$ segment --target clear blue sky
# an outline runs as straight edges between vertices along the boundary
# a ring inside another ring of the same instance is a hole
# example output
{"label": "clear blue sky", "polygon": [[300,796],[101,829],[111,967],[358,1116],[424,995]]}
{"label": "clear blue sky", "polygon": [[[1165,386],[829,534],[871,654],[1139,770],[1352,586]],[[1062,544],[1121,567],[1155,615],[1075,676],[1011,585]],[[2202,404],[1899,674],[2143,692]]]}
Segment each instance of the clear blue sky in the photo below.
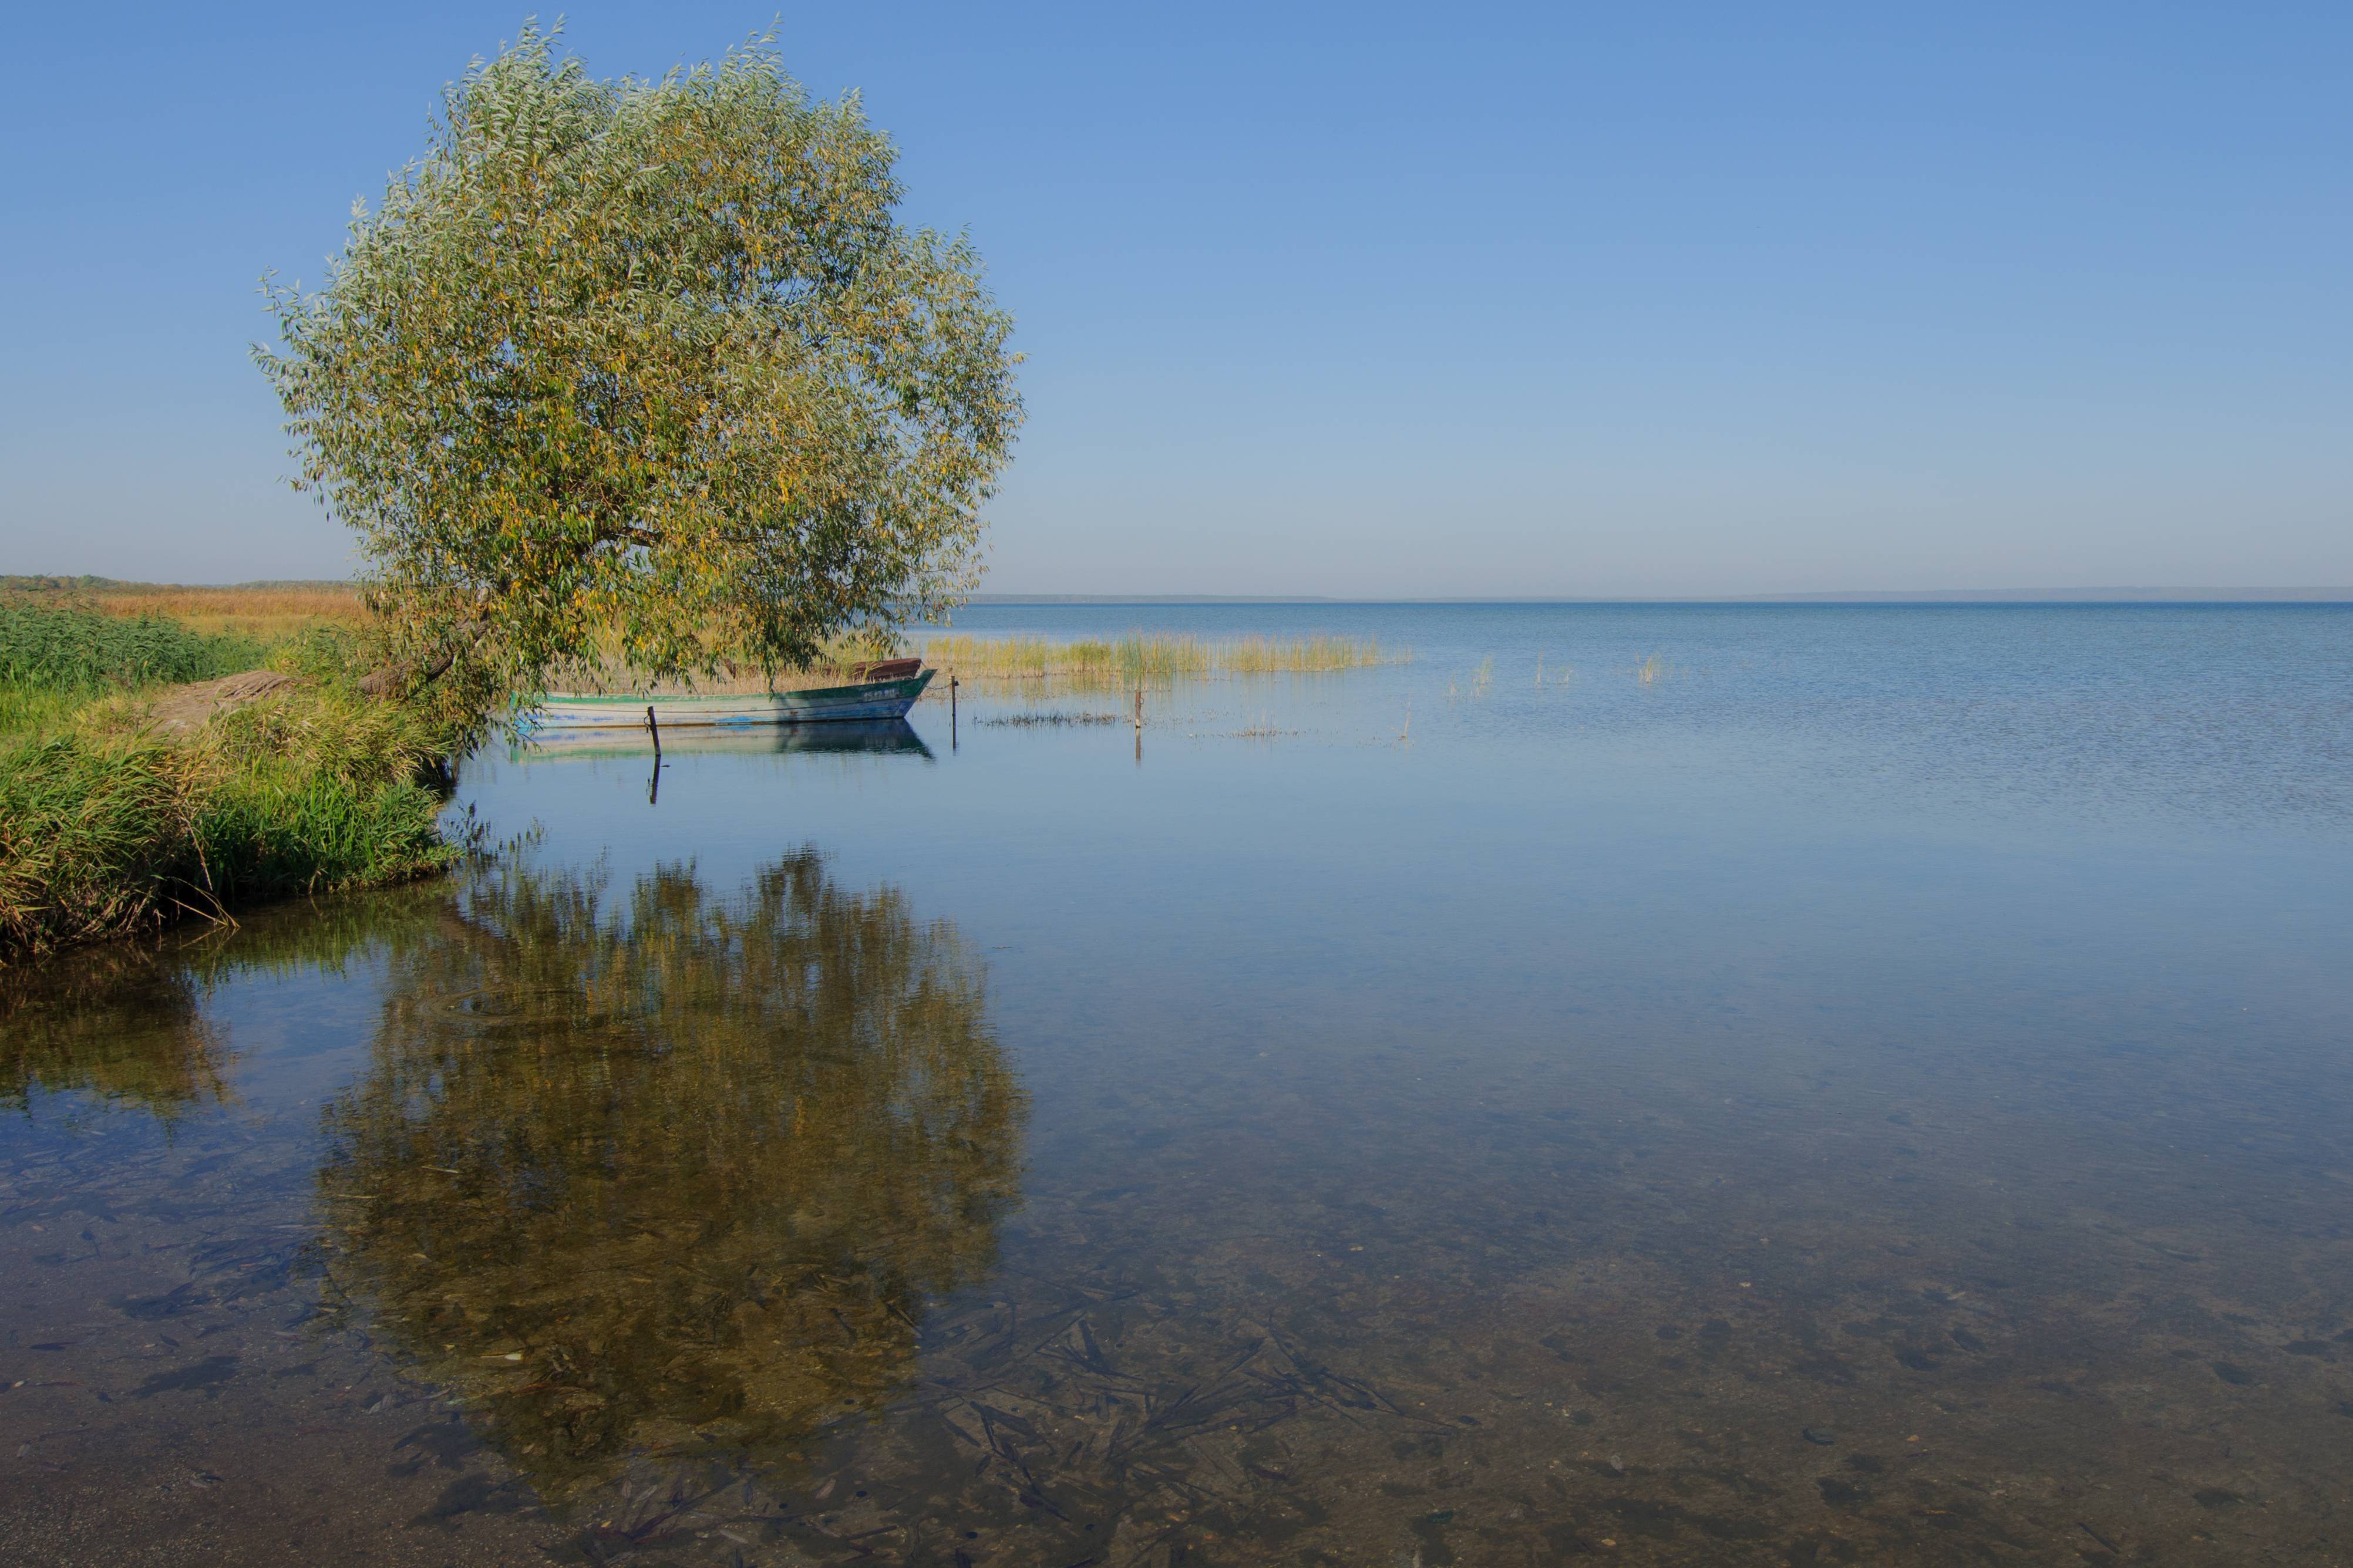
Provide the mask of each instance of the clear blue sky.
{"label": "clear blue sky", "polygon": [[[902,147],[913,217],[973,232],[1020,328],[1030,420],[993,519],[992,591],[1533,595],[2097,584],[2353,584],[2353,5],[2134,5],[1413,6],[843,5],[781,13],[782,47],[797,76],[825,95],[854,87]],[[11,6],[0,188],[0,568],[198,581],[342,574],[343,531],[277,481],[289,468],[275,407],[245,350],[267,327],[254,288],[264,267],[314,282],[355,198],[418,151],[439,86],[515,31],[525,12],[501,5]],[[768,5],[583,4],[567,13],[569,45],[600,76],[708,58],[770,21]]]}

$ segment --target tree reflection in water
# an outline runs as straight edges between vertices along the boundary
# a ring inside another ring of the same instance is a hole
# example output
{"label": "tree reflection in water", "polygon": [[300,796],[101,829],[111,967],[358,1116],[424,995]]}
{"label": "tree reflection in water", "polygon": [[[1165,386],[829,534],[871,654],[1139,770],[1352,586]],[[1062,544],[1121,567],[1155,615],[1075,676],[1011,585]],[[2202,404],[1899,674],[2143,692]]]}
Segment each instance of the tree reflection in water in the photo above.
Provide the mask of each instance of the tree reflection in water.
{"label": "tree reflection in water", "polygon": [[394,951],[370,1070],[325,1112],[328,1153],[319,1175],[327,1272],[333,1288],[374,1310],[382,1336],[475,1409],[482,1434],[555,1500],[617,1473],[632,1455],[747,1448],[776,1458],[824,1424],[883,1400],[910,1376],[925,1297],[977,1279],[992,1267],[999,1218],[1017,1200],[1025,1098],[987,1024],[982,969],[945,923],[918,923],[896,890],[847,893],[807,851],[776,863],[735,899],[714,898],[685,867],[643,876],[618,899],[596,879],[512,869],[486,879],[427,936]]}
{"label": "tree reflection in water", "polygon": [[229,1054],[223,1031],[204,1014],[201,979],[189,965],[161,963],[144,947],[120,943],[63,955],[43,966],[0,969],[0,1108],[30,1109],[37,1095],[84,1092],[105,1100],[142,1106],[168,1125],[186,1110],[227,1100],[224,1070]]}
{"label": "tree reflection in water", "polygon": [[30,1110],[44,1094],[69,1097],[63,1114],[74,1115],[73,1096],[146,1110],[164,1124],[234,1100],[227,1079],[233,1051],[227,1026],[210,1014],[216,986],[258,976],[347,975],[353,968],[429,934],[448,897],[438,884],[396,889],[320,903],[290,903],[257,911],[242,924],[183,928],[153,941],[112,941],[0,969],[0,1107]]}

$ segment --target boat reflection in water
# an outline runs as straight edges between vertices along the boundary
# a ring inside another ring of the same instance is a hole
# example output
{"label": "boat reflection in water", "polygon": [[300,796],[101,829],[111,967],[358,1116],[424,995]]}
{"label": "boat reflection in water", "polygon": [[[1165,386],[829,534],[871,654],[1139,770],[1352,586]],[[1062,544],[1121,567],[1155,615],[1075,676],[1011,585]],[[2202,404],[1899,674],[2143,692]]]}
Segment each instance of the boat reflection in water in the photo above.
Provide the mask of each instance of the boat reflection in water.
{"label": "boat reflection in water", "polygon": [[[802,724],[663,727],[659,737],[662,752],[681,753],[813,753],[934,756],[907,720],[896,719]],[[653,734],[642,728],[547,729],[508,749],[512,759],[649,756],[656,751]]]}
{"label": "boat reflection in water", "polygon": [[425,937],[393,951],[369,1070],[323,1114],[328,1152],[318,1175],[329,1286],[372,1316],[379,1339],[469,1407],[481,1436],[557,1501],[619,1473],[634,1455],[736,1452],[778,1460],[822,1426],[885,1400],[910,1377],[926,1298],[978,1279],[993,1268],[999,1218],[1017,1202],[1025,1097],[988,1027],[982,969],[947,925],[917,921],[896,890],[847,891],[806,851],[770,866],[738,897],[715,897],[689,868],[665,868],[617,890],[595,879],[513,869],[486,877]]}
{"label": "boat reflection in water", "polygon": [[934,760],[934,752],[904,718],[798,724],[683,726],[661,731],[658,739],[650,729],[583,728],[542,730],[528,740],[509,746],[510,761],[642,758],[651,765],[648,777],[648,802],[658,805],[663,754],[677,756],[717,753],[749,754],[828,754],[838,756],[918,756],[927,763]]}

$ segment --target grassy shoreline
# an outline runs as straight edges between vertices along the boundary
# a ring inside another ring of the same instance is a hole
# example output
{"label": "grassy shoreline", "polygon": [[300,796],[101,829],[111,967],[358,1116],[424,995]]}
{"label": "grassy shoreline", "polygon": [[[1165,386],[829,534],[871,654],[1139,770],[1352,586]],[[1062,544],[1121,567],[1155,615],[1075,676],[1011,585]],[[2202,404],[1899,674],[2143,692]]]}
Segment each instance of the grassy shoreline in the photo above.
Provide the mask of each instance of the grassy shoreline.
{"label": "grassy shoreline", "polygon": [[[78,944],[294,895],[385,885],[439,873],[467,850],[440,826],[449,763],[460,742],[419,708],[362,695],[357,679],[368,612],[356,594],[338,584],[299,583],[216,589],[74,579],[0,578],[0,968]],[[917,632],[907,649],[968,681],[1052,681],[1085,689],[1187,677],[1325,673],[1406,661],[1411,651],[1346,637],[1206,638],[1164,633],[1073,640]],[[845,637],[809,670],[777,681],[752,670],[681,686],[702,691],[840,683],[858,661],[895,650]],[[259,669],[275,673],[215,702],[201,684]],[[576,673],[634,692],[646,684],[617,668]]]}
{"label": "grassy shoreline", "polygon": [[[189,916],[219,918],[237,907],[301,893],[383,885],[441,871],[460,853],[439,826],[447,741],[421,712],[356,691],[356,631],[329,622],[269,639],[237,631],[201,633],[167,616],[120,614],[46,595],[0,604],[0,965],[39,956],[67,945],[153,928]],[[266,694],[219,712],[188,706],[189,684],[257,668],[278,672]]]}

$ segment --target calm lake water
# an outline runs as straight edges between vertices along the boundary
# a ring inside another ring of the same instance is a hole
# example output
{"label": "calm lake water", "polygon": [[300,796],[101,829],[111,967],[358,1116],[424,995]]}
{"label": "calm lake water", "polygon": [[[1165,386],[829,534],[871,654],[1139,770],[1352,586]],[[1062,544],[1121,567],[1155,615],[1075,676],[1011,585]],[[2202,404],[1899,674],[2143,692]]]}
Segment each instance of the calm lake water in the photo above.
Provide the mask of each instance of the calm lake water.
{"label": "calm lake water", "polygon": [[81,954],[8,982],[0,1039],[0,1559],[30,1563],[1259,1564],[2348,1563],[2353,1549],[2353,610],[2335,607],[1314,606],[976,607],[959,631],[1356,633],[1413,650],[1411,662],[1337,675],[1191,681],[1149,689],[1141,735],[1124,716],[1129,693],[971,687],[894,728],[767,745],[640,752],[476,758],[459,796],[510,851],[459,883],[267,910],[233,932]]}

